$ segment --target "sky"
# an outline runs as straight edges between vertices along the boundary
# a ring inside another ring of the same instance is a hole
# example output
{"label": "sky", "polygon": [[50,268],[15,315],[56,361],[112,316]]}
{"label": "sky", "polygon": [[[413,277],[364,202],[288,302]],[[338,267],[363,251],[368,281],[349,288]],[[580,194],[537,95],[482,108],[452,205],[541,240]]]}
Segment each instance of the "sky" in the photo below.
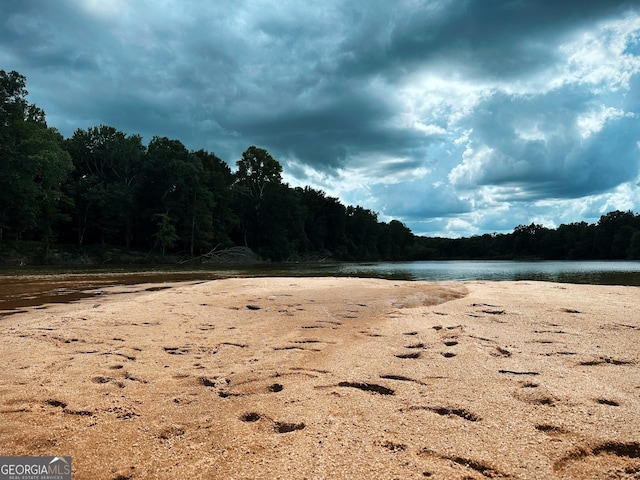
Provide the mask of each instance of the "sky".
{"label": "sky", "polygon": [[283,165],[283,178],[290,186],[312,186],[348,205],[358,205],[379,213],[379,221],[401,220],[417,235],[454,237],[511,232],[517,225],[535,223],[551,228],[574,222],[594,223],[611,210],[640,212],[640,0],[325,0],[321,2],[276,0],[3,0],[0,5],[0,70],[16,70],[27,78],[28,100],[45,110],[48,123],[69,138],[76,129],[107,125],[150,141],[155,135],[180,140],[191,150],[207,149],[233,166],[251,144],[265,149]]}

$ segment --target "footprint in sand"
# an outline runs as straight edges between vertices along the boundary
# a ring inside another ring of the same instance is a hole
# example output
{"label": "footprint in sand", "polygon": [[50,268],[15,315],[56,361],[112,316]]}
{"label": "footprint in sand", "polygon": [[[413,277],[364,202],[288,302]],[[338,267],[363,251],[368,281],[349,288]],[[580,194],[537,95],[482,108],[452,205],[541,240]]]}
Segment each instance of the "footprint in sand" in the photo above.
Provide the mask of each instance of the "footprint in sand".
{"label": "footprint in sand", "polygon": [[491,356],[496,357],[511,357],[512,353],[508,350],[505,349],[498,346],[496,346],[494,351],[490,353]]}
{"label": "footprint in sand", "polygon": [[389,441],[385,441],[380,444],[380,446],[389,450],[394,453],[404,451],[408,448],[406,444],[401,444]]}
{"label": "footprint in sand", "polygon": [[419,352],[410,352],[412,353],[408,353],[396,354],[395,357],[401,359],[417,359],[421,357],[421,353]]}
{"label": "footprint in sand", "polygon": [[427,384],[418,380],[401,375],[387,374],[378,376],[382,379],[393,380],[397,381],[412,382],[421,385],[426,386]]}
{"label": "footprint in sand", "polygon": [[284,422],[276,421],[264,415],[254,412],[248,412],[250,413],[243,414],[240,418],[240,420],[246,423],[255,423],[261,420],[266,420],[272,423],[274,432],[281,434],[288,433],[304,429],[306,425],[302,422],[298,423],[290,422]]}
{"label": "footprint in sand", "polygon": [[[423,457],[429,457],[432,459],[438,459],[448,463],[451,462],[458,468],[465,470],[465,473],[470,473],[469,470],[475,473],[479,473],[483,478],[511,478],[509,475],[500,471],[486,462],[460,456],[440,454],[426,447],[418,452],[418,456]],[[460,477],[472,479],[477,477],[471,475],[467,475]],[[424,472],[429,474],[425,476],[431,476],[430,472]]]}
{"label": "footprint in sand", "polygon": [[579,362],[578,366],[592,366],[605,365],[607,364],[620,366],[621,365],[632,365],[636,362],[625,360],[615,359],[608,357],[599,357],[595,359]]}
{"label": "footprint in sand", "polygon": [[341,387],[353,388],[373,393],[384,395],[394,395],[395,391],[394,390],[380,385],[363,382],[341,382],[336,386]]}
{"label": "footprint in sand", "polygon": [[539,431],[547,434],[551,436],[555,436],[568,434],[570,432],[564,428],[560,426],[553,425],[547,424],[539,424],[535,425],[535,429]]}
{"label": "footprint in sand", "polygon": [[640,477],[640,443],[634,442],[607,441],[591,445],[584,445],[568,452],[561,458],[554,463],[554,470],[567,478],[619,479],[635,479]]}
{"label": "footprint in sand", "polygon": [[405,409],[400,409],[401,412],[412,411],[416,411],[423,410],[430,411],[437,414],[441,416],[452,417],[458,417],[471,422],[476,422],[481,421],[481,418],[477,415],[463,408],[457,407],[449,407],[443,406],[439,407],[425,406],[412,406]]}
{"label": "footprint in sand", "polygon": [[560,400],[544,389],[537,388],[535,389],[520,389],[512,393],[513,397],[522,402],[534,405],[540,405],[552,407],[556,405]]}

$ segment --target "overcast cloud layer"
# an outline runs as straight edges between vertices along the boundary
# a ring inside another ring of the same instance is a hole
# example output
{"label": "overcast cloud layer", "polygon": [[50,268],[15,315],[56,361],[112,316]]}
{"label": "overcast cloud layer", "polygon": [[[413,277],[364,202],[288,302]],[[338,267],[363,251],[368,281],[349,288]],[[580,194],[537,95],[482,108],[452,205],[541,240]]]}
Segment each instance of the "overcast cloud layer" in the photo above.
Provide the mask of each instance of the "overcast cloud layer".
{"label": "overcast cloud layer", "polygon": [[4,0],[0,6],[0,70],[16,70],[27,77],[29,100],[46,110],[48,123],[70,137],[76,129],[106,124],[149,141],[154,134],[180,140],[190,149],[209,149],[233,166],[248,145],[262,146],[283,164],[285,180],[293,186],[312,185],[341,200],[380,212],[380,220],[400,219],[417,234],[455,236],[512,231],[516,225],[536,222],[551,227],[576,221],[592,222],[613,209],[640,211],[640,9],[638,2],[554,0],[326,0],[314,3],[289,0],[218,0],[211,2],[188,0]]}

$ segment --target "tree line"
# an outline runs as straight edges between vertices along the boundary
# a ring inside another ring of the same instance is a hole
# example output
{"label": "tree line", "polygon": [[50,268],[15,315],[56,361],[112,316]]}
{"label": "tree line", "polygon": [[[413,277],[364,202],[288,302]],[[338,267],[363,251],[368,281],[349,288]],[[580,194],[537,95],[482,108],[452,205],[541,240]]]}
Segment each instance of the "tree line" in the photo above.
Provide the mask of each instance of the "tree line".
{"label": "tree line", "polygon": [[26,78],[17,72],[0,71],[0,168],[0,242],[33,241],[55,244],[76,245],[80,248],[99,245],[193,257],[233,246],[245,246],[264,258],[278,261],[317,258],[330,258],[340,260],[406,259],[415,236],[400,221],[380,222],[375,212],[359,206],[345,206],[339,200],[311,187],[293,188],[282,181],[282,165],[264,149],[252,146],[243,153],[235,172],[213,153],[205,150],[190,151],[178,140],[156,136],[145,146],[140,135],[130,135],[106,125],[76,130],[70,138],[63,138],[56,129],[46,124],[44,111],[27,101]]}
{"label": "tree line", "polygon": [[549,229],[539,225],[519,225],[511,234],[489,234],[458,239],[415,236],[401,221],[380,222],[377,213],[360,206],[348,206],[312,187],[292,187],[282,181],[282,165],[264,149],[251,145],[236,163],[236,171],[210,151],[188,149],[178,140],[154,136],[146,146],[140,135],[131,135],[106,125],[77,130],[67,139],[47,124],[43,110],[27,101],[26,78],[17,72],[0,72],[0,255],[4,245],[34,241],[48,246],[59,245],[75,246],[78,251],[97,246],[192,258],[217,250],[243,245],[264,259],[275,261],[325,259],[342,260],[409,260],[487,258],[603,259],[640,258],[640,217],[630,212],[610,212],[592,226],[582,222]]}
{"label": "tree line", "polygon": [[616,210],[601,216],[597,223],[589,224],[582,222],[561,225],[554,230],[534,223],[528,225],[519,225],[509,234],[488,234],[457,239],[417,237],[415,249],[418,259],[529,259],[562,260],[640,260],[640,216],[630,211],[620,211]]}

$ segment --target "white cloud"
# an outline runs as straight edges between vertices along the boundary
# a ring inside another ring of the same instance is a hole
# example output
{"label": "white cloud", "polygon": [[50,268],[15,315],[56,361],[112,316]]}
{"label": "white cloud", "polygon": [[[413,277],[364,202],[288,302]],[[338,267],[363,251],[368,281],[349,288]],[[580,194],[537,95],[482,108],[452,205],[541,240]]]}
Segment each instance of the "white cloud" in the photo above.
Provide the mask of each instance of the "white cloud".
{"label": "white cloud", "polygon": [[398,108],[407,115],[426,123],[441,122],[448,126],[455,126],[463,119],[469,116],[480,101],[491,94],[492,87],[481,82],[471,79],[462,78],[449,68],[443,67],[441,71],[435,71],[430,65],[427,69],[410,74],[400,82],[398,94]]}
{"label": "white cloud", "polygon": [[98,19],[107,20],[113,20],[127,15],[131,10],[132,2],[125,0],[73,0],[79,7],[90,15]]}
{"label": "white cloud", "polygon": [[605,124],[611,119],[619,118],[625,116],[634,117],[635,115],[630,112],[626,113],[622,110],[611,107],[606,107],[602,104],[600,108],[588,111],[583,114],[578,116],[576,122],[580,132],[580,135],[584,140],[601,131]]}
{"label": "white cloud", "polygon": [[605,21],[588,30],[584,31],[575,38],[559,47],[559,51],[564,57],[566,62],[563,74],[556,79],[554,83],[570,83],[587,84],[607,90],[628,89],[632,76],[640,72],[640,57],[627,52],[628,44],[637,42],[640,35],[640,15],[630,15],[625,18]]}
{"label": "white cloud", "polygon": [[428,125],[416,119],[411,125],[412,128],[428,136],[444,135],[448,132],[445,129],[439,126],[431,124]]}

